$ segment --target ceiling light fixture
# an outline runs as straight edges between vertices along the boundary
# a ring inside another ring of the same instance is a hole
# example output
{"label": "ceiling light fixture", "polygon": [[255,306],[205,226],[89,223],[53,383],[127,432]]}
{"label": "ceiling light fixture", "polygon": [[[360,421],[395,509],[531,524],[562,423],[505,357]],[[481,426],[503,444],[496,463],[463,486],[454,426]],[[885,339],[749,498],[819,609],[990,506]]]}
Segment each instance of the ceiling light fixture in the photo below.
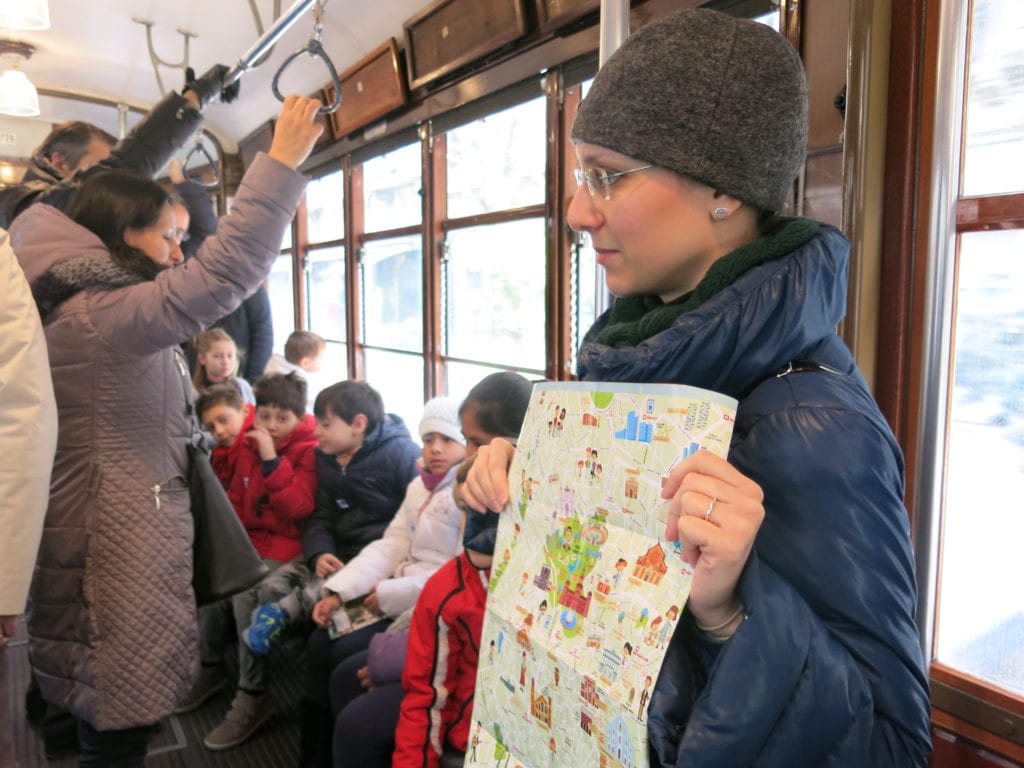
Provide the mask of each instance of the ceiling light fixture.
{"label": "ceiling light fixture", "polygon": [[0,41],[0,55],[3,59],[2,72],[0,76],[0,114],[22,117],[36,116],[40,114],[38,94],[35,87],[21,69],[21,62],[29,58],[35,50],[30,44],[13,41]]}
{"label": "ceiling light fixture", "polygon": [[0,27],[23,30],[41,30],[50,28],[50,23],[47,0],[0,0]]}

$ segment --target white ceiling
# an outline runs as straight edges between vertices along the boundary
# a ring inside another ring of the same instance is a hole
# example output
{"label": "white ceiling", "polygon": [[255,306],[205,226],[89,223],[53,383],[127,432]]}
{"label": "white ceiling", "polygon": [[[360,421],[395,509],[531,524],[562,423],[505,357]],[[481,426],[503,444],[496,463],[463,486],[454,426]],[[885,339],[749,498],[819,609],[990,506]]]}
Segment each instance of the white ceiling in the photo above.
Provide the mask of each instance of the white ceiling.
{"label": "white ceiling", "polygon": [[[199,75],[215,62],[232,66],[259,38],[251,6],[258,8],[265,29],[270,26],[275,0],[48,0],[52,28],[37,32],[7,31],[7,38],[32,43],[37,51],[22,67],[37,87],[124,101],[147,109],[161,98],[146,42],[146,28],[132,19],[151,20],[154,50],[162,60],[178,64],[184,55],[184,38],[177,30],[191,31],[189,62]],[[392,36],[404,47],[402,23],[431,2],[427,0],[326,0],[322,44],[340,74]],[[307,43],[313,27],[312,12],[308,10],[279,41],[269,59],[242,78],[240,98],[229,105],[213,105],[206,110],[206,127],[220,139],[226,150],[234,152],[238,141],[277,113],[279,105],[270,90],[274,72],[287,56]],[[43,114],[33,120],[51,123],[71,119],[84,119],[99,123],[116,135],[117,113],[76,102],[45,98],[40,101]],[[330,80],[323,62],[301,55],[280,80],[280,91],[310,94]],[[160,67],[165,88],[181,90],[183,70]],[[26,135],[36,135],[41,127],[24,125],[25,118],[11,118],[0,123],[0,131],[20,126]],[[295,0],[279,0],[283,11],[293,6]]]}

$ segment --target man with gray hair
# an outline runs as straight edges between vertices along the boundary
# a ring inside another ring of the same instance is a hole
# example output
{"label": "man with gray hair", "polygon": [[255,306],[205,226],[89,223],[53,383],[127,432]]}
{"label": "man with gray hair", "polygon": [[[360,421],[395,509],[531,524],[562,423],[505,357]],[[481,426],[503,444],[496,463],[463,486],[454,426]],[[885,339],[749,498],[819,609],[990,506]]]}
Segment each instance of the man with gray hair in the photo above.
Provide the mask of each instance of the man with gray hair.
{"label": "man with gray hair", "polygon": [[8,228],[15,217],[33,203],[44,202],[63,210],[85,175],[100,168],[133,170],[148,177],[154,176],[200,125],[202,108],[213,101],[231,102],[237,95],[239,82],[224,88],[224,77],[229,69],[223,65],[215,65],[201,77],[187,81],[181,95],[173,91],[160,101],[124,139],[116,143],[112,136],[88,123],[74,122],[57,126],[34,154],[32,166],[21,183],[0,190],[0,228]]}

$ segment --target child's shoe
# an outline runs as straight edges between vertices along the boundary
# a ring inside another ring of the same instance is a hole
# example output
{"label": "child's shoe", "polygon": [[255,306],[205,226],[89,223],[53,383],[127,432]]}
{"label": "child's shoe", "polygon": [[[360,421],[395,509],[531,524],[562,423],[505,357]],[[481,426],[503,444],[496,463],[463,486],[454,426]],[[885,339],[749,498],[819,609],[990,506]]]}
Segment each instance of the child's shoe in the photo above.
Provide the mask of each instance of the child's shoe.
{"label": "child's shoe", "polygon": [[268,693],[253,694],[240,690],[237,691],[230,708],[223,721],[206,736],[203,743],[208,749],[217,751],[240,745],[256,732],[263,723],[270,718],[273,712],[271,697]]}
{"label": "child's shoe", "polygon": [[243,640],[247,647],[257,656],[263,656],[269,653],[270,649],[286,628],[289,620],[287,615],[277,603],[268,603],[257,607],[252,614],[252,620],[250,625],[243,634]]}

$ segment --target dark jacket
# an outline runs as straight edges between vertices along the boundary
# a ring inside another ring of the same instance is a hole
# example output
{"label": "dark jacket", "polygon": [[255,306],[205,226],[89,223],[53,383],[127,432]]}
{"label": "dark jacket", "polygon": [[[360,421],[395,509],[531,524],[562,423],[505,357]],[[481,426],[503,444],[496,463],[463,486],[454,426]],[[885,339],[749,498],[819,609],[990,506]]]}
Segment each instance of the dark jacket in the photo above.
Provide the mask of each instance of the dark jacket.
{"label": "dark jacket", "polygon": [[261,377],[273,351],[274,332],[269,295],[262,283],[236,310],[214,323],[213,327],[219,327],[229,334],[235,342],[239,352],[240,364],[239,376],[253,383]]}
{"label": "dark jacket", "polygon": [[161,272],[148,281],[115,266],[100,239],[49,205],[31,206],[12,227],[11,238],[42,314],[59,416],[58,442],[46,519],[31,592],[32,609],[28,624],[32,665],[44,696],[102,731],[152,724],[167,716],[186,695],[198,671],[198,627],[191,579],[193,526],[186,483],[188,468],[186,445],[193,430],[181,377],[177,340],[196,332],[226,307],[236,305],[247,290],[265,277],[277,255],[277,243],[291,220],[305,185],[304,177],[261,153],[241,182],[233,212],[191,263]]}
{"label": "dark jacket", "polygon": [[346,467],[340,466],[335,458],[317,450],[318,491],[316,508],[307,525],[302,538],[303,552],[314,568],[317,556],[330,552],[345,562],[355,557],[365,545],[380,538],[402,503],[408,485],[417,474],[416,461],[422,450],[411,438],[402,420],[397,415],[387,414],[384,421],[366,435],[363,445]]}
{"label": "dark jacket", "polygon": [[[907,515],[903,505],[903,457],[848,350],[833,330],[845,312],[848,244],[838,231],[824,226],[820,234],[788,256],[756,266],[667,328],[636,346],[614,349],[594,341],[605,317],[589,332],[580,352],[580,375],[587,380],[682,383],[712,389],[741,399],[728,460],[764,488],[766,515],[738,589],[749,616],[729,642],[717,647],[698,638],[688,614],[681,620],[651,700],[648,725],[653,766],[924,766],[930,749],[928,680],[914,622],[916,589]],[[797,359],[811,359],[842,372],[810,371],[775,378],[772,374]]]}
{"label": "dark jacket", "polygon": [[[233,312],[217,320],[211,327],[219,327],[229,334],[237,346],[240,360],[239,376],[252,384],[262,376],[273,351],[273,324],[269,296],[265,286],[262,282]],[[208,192],[202,185],[191,181],[175,184],[175,190],[181,197],[189,213],[189,239],[181,245],[186,260],[193,256],[207,236],[216,231],[217,219]],[[182,343],[191,369],[195,370],[196,356],[190,340]]]}
{"label": "dark jacket", "polygon": [[160,102],[127,136],[114,147],[110,156],[91,168],[62,181],[45,163],[34,160],[22,183],[0,190],[0,228],[8,228],[15,217],[27,207],[37,202],[43,202],[62,210],[66,208],[75,190],[90,175],[114,168],[132,170],[152,178],[191,135],[195,133],[201,122],[201,115],[192,102],[172,92]]}

